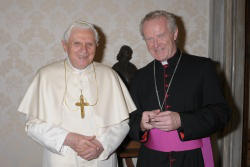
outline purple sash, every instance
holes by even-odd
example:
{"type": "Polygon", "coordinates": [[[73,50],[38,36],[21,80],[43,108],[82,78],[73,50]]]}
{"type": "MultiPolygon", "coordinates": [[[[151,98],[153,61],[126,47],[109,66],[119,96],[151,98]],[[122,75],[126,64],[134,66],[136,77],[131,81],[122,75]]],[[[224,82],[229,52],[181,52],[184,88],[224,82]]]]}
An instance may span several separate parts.
{"type": "Polygon", "coordinates": [[[149,131],[149,135],[147,140],[148,141],[144,143],[145,146],[151,149],[164,152],[179,151],[193,150],[194,149],[201,148],[203,156],[205,167],[212,167],[214,166],[211,146],[210,139],[209,137],[201,139],[188,141],[181,141],[178,134],[177,130],[168,132],[162,131],[158,129],[152,129],[149,131]]]}
{"type": "Polygon", "coordinates": [[[214,167],[214,163],[212,149],[210,138],[211,137],[205,137],[207,138],[202,138],[203,146],[201,149],[202,149],[202,152],[204,161],[205,167],[214,167]]]}

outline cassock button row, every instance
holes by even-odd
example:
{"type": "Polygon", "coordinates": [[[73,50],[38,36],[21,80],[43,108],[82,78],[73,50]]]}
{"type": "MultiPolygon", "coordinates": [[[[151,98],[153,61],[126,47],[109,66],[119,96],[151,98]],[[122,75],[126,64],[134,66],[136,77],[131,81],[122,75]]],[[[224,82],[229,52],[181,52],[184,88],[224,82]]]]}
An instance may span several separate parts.
{"type": "Polygon", "coordinates": [[[167,87],[170,85],[168,84],[164,85],[167,87]]]}
{"type": "Polygon", "coordinates": [[[166,108],[167,109],[171,108],[171,106],[169,105],[167,105],[166,108]]]}
{"type": "Polygon", "coordinates": [[[171,75],[165,74],[165,77],[167,77],[171,75]]]}

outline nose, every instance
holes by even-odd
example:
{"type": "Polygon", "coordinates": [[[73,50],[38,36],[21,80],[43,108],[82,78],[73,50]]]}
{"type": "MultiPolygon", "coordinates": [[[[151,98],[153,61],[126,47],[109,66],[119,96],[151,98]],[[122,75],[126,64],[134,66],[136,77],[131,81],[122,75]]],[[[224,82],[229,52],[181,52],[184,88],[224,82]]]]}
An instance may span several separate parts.
{"type": "Polygon", "coordinates": [[[155,39],[154,42],[154,46],[156,49],[159,45],[159,43],[158,39],[155,39]]]}
{"type": "Polygon", "coordinates": [[[86,46],[84,44],[82,45],[81,46],[79,50],[81,51],[79,52],[86,52],[86,46]]]}

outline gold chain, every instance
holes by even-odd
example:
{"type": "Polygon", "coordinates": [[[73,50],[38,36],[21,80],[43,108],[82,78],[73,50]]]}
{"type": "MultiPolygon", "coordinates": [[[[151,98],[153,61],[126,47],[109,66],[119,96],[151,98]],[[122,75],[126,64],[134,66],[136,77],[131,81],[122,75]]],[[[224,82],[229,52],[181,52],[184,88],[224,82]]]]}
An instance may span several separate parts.
{"type": "MultiPolygon", "coordinates": [[[[64,61],[65,75],[65,88],[64,101],[66,105],[68,108],[69,109],[72,111],[76,111],[80,108],[78,106],[77,109],[72,110],[69,106],[66,101],[67,87],[67,71],[66,62],[66,58],[64,61]]],[[[98,86],[97,82],[96,75],[95,67],[93,63],[91,63],[93,67],[94,71],[95,81],[96,81],[97,95],[96,93],[97,98],[95,103],[94,104],[90,104],[87,106],[93,106],[97,104],[98,100],[98,86]]],[[[86,102],[86,99],[83,95],[83,97],[86,102]]],[[[82,94],[82,89],[81,91],[81,96],[82,94]]]]}

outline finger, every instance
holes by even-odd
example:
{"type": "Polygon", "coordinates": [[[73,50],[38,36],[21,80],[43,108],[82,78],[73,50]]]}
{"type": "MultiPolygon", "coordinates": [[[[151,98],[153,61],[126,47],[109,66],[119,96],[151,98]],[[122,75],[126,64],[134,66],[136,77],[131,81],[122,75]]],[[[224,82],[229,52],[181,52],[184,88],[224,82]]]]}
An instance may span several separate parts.
{"type": "Polygon", "coordinates": [[[152,129],[154,127],[150,124],[145,122],[141,122],[141,128],[143,131],[152,129]]]}
{"type": "Polygon", "coordinates": [[[153,128],[162,129],[160,130],[164,129],[164,131],[166,131],[175,130],[179,127],[172,122],[170,121],[167,122],[156,122],[153,126],[155,127],[153,128]]]}
{"type": "Polygon", "coordinates": [[[153,128],[153,124],[147,123],[147,125],[145,125],[145,127],[148,131],[149,130],[153,128]]]}
{"type": "Polygon", "coordinates": [[[157,122],[166,122],[170,119],[169,116],[163,115],[162,116],[158,116],[154,118],[154,121],[157,122]]]}
{"type": "Polygon", "coordinates": [[[97,147],[99,146],[97,145],[91,141],[87,140],[86,139],[85,143],[87,146],[92,147],[99,150],[101,148],[97,147]]]}
{"type": "Polygon", "coordinates": [[[85,154],[83,155],[81,155],[81,157],[87,160],[92,160],[94,158],[95,150],[90,150],[89,152],[85,152],[85,154]]]}
{"type": "Polygon", "coordinates": [[[86,149],[89,148],[93,148],[91,147],[86,144],[81,144],[83,145],[77,145],[79,146],[75,148],[76,153],[77,152],[81,152],[86,149]]]}
{"type": "Polygon", "coordinates": [[[154,117],[160,113],[160,112],[159,108],[158,110],[153,110],[148,113],[149,115],[149,117],[154,117]]]}
{"type": "MultiPolygon", "coordinates": [[[[157,121],[150,121],[149,124],[153,126],[156,122],[157,121]]],[[[153,127],[152,126],[152,128],[153,128],[153,127]]]]}
{"type": "Polygon", "coordinates": [[[154,116],[156,114],[160,113],[160,110],[158,108],[157,110],[145,111],[143,113],[144,116],[154,116]]]}
{"type": "Polygon", "coordinates": [[[101,149],[97,146],[95,145],[92,146],[91,144],[84,143],[86,144],[78,145],[74,150],[77,152],[81,152],[88,149],[92,148],[97,150],[101,149]]]}
{"type": "Polygon", "coordinates": [[[156,114],[161,113],[160,109],[156,110],[152,110],[154,111],[152,112],[156,114]]]}
{"type": "Polygon", "coordinates": [[[158,126],[170,126],[169,122],[163,121],[156,121],[153,126],[155,127],[158,126]]]}
{"type": "Polygon", "coordinates": [[[173,129],[168,126],[165,126],[157,125],[155,126],[154,127],[154,128],[164,131],[171,131],[173,129]]]}
{"type": "Polygon", "coordinates": [[[166,113],[164,112],[159,113],[155,118],[156,121],[158,122],[162,122],[169,121],[173,120],[174,115],[173,112],[169,112],[167,111],[166,113]]]}
{"type": "Polygon", "coordinates": [[[143,112],[142,116],[142,120],[147,120],[150,116],[149,112],[145,111],[146,112],[143,112]]]}
{"type": "Polygon", "coordinates": [[[156,122],[156,119],[154,118],[149,118],[149,120],[145,123],[151,124],[156,122]]]}
{"type": "Polygon", "coordinates": [[[86,139],[91,140],[95,139],[97,137],[95,136],[85,136],[86,139]]]}
{"type": "Polygon", "coordinates": [[[158,117],[159,117],[171,114],[172,113],[174,112],[168,111],[163,111],[165,112],[161,112],[155,116],[158,117]]]}
{"type": "Polygon", "coordinates": [[[164,128],[170,127],[170,125],[163,122],[155,122],[153,125],[154,128],[163,128],[166,127],[164,128]]]}
{"type": "Polygon", "coordinates": [[[83,156],[79,156],[82,158],[88,161],[92,160],[92,159],[91,155],[85,155],[83,156]]]}
{"type": "Polygon", "coordinates": [[[78,152],[77,151],[77,155],[83,157],[81,156],[86,156],[92,152],[93,150],[93,148],[89,147],[87,148],[82,150],[78,152]]]}

